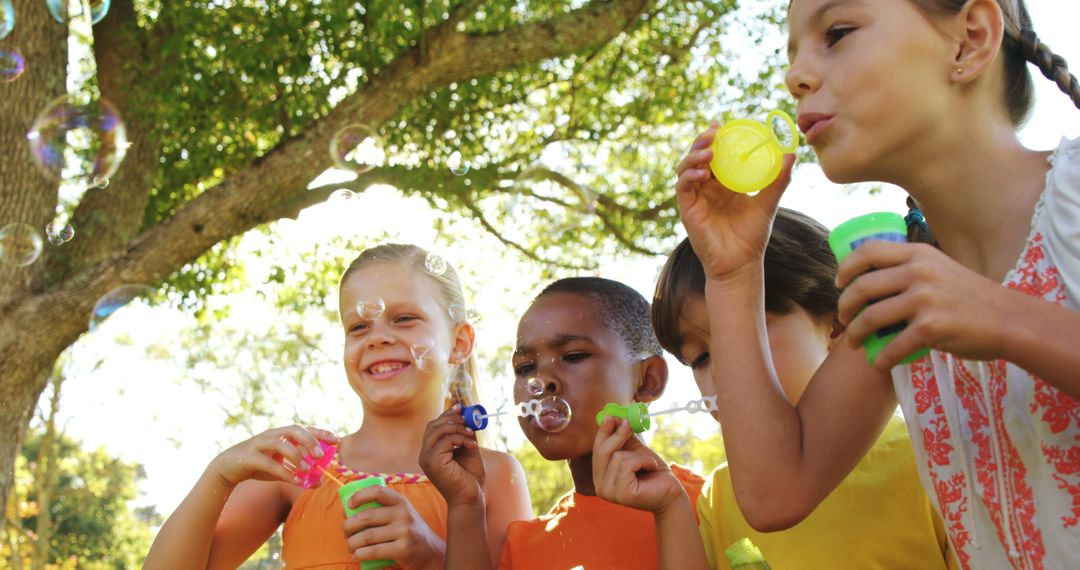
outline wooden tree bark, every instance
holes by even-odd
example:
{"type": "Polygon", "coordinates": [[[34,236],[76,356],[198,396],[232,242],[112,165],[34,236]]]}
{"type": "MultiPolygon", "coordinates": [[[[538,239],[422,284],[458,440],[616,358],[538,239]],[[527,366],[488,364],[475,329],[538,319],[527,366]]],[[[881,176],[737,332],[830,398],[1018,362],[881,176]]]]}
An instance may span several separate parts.
{"type": "MultiPolygon", "coordinates": [[[[0,267],[0,435],[0,501],[6,501],[12,480],[14,461],[31,413],[59,355],[86,330],[88,314],[99,297],[125,283],[157,283],[219,242],[275,219],[296,216],[302,208],[325,199],[331,190],[307,191],[307,184],[332,164],[325,147],[333,132],[354,121],[378,126],[393,117],[409,100],[449,84],[604,45],[632,26],[656,0],[593,1],[577,11],[495,33],[479,35],[456,32],[456,25],[482,2],[471,2],[425,34],[423,54],[419,48],[405,52],[325,116],[187,204],[171,218],[137,234],[156,157],[155,143],[133,135],[135,144],[108,190],[89,192],[73,218],[75,227],[97,228],[94,242],[62,249],[46,247],[45,258],[26,268],[0,267]]],[[[0,112],[0,225],[18,220],[43,228],[56,205],[56,189],[31,166],[24,138],[33,118],[47,102],[64,91],[65,31],[49,17],[41,0],[15,0],[19,23],[5,45],[20,45],[30,66],[24,77],[6,86],[0,112]]],[[[124,45],[125,37],[138,37],[129,0],[113,1],[112,12],[99,26],[114,26],[107,35],[95,31],[101,92],[121,107],[131,83],[126,83],[116,55],[153,47],[124,45]]],[[[139,117],[124,115],[130,129],[139,130],[139,117]]],[[[367,176],[386,176],[377,169],[367,176]]]]}

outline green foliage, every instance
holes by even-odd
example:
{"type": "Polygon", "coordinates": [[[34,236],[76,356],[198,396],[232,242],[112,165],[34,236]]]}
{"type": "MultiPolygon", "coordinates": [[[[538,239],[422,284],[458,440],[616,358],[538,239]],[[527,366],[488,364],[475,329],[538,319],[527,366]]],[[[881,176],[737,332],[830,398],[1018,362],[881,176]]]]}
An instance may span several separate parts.
{"type": "MultiPolygon", "coordinates": [[[[739,16],[737,0],[707,1],[661,0],[623,33],[598,49],[513,68],[437,88],[402,104],[400,112],[376,128],[388,153],[385,171],[403,193],[419,195],[445,214],[475,219],[474,228],[498,234],[505,244],[522,249],[541,264],[593,269],[595,256],[630,250],[660,252],[670,247],[677,218],[671,194],[672,171],[694,135],[712,118],[756,109],[759,101],[776,99],[778,58],[767,59],[760,74],[736,80],[729,41],[757,41],[774,29],[786,3],[774,0],[751,17],[739,16]],[[446,166],[452,154],[459,153],[470,171],[457,177],[446,166]],[[539,166],[544,176],[522,175],[539,166]]],[[[135,68],[140,82],[130,110],[154,128],[147,136],[160,142],[160,160],[144,222],[147,228],[167,218],[193,198],[258,159],[329,112],[393,61],[428,56],[425,32],[440,24],[461,1],[282,2],[242,0],[226,2],[136,2],[139,25],[136,43],[152,56],[135,68]]],[[[550,0],[481,2],[456,28],[465,34],[492,34],[563,15],[587,3],[550,0]]],[[[236,271],[225,244],[174,275],[170,284],[198,309],[198,297],[227,288],[236,271]]]]}
{"type": "MultiPolygon", "coordinates": [[[[149,507],[134,513],[127,505],[137,496],[136,483],[145,476],[140,465],[128,464],[100,449],[92,451],[83,449],[80,442],[61,434],[54,441],[57,469],[56,488],[47,507],[52,518],[53,532],[47,548],[48,564],[67,567],[73,563],[76,567],[94,570],[135,568],[141,563],[150,544],[150,524],[160,524],[160,516],[149,507]]],[[[8,522],[5,526],[0,555],[0,566],[13,567],[11,546],[16,544],[25,560],[36,537],[34,533],[41,507],[35,482],[41,475],[38,460],[44,434],[39,430],[30,430],[17,460],[13,500],[8,502],[8,522]],[[21,531],[17,530],[10,521],[17,520],[21,531]]]]}

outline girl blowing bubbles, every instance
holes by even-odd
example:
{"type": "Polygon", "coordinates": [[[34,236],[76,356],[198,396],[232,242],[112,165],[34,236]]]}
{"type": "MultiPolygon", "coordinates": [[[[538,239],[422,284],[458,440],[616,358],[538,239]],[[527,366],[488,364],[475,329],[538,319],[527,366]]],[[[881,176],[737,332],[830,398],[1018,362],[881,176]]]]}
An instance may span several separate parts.
{"type": "Polygon", "coordinates": [[[707,169],[715,126],[700,136],[679,168],[678,198],[682,220],[705,271],[712,369],[735,495],[750,525],[762,530],[787,528],[807,516],[851,470],[875,440],[899,401],[907,420],[922,481],[945,521],[954,552],[964,567],[1067,567],[1080,544],[1080,350],[1080,141],[1063,141],[1054,152],[1032,151],[1018,143],[1014,130],[1031,109],[1032,89],[1027,62],[1033,63],[1080,106],[1080,88],[1061,60],[1036,38],[1022,0],[795,0],[789,6],[789,70],[785,81],[798,102],[799,124],[827,176],[836,182],[883,181],[903,186],[920,205],[939,245],[873,242],[862,245],[838,267],[839,313],[848,337],[828,355],[795,408],[784,398],[770,356],[764,316],[762,257],[779,200],[788,182],[793,159],[789,157],[783,177],[753,198],[723,189],[707,169]],[[908,326],[869,366],[860,347],[871,332],[905,321],[908,326]],[[929,355],[907,365],[898,362],[921,347],[933,348],[929,355]]]}
{"type": "MultiPolygon", "coordinates": [[[[444,380],[455,365],[476,369],[472,357],[474,331],[468,323],[452,320],[450,306],[464,301],[460,283],[452,267],[441,273],[425,271],[426,251],[411,245],[386,244],[364,251],[344,273],[340,287],[340,313],[345,333],[344,358],[346,377],[360,399],[364,420],[359,430],[340,439],[326,431],[295,426],[268,430],[219,454],[210,464],[192,491],[160,531],[145,563],[148,568],[236,568],[284,522],[282,559],[288,567],[359,568],[359,560],[393,559],[402,568],[442,568],[448,509],[440,494],[419,470],[418,457],[426,424],[449,405],[444,380]],[[388,486],[363,488],[349,499],[352,507],[373,501],[383,505],[346,518],[334,483],[324,477],[321,485],[305,491],[283,460],[307,472],[306,456],[322,457],[319,440],[336,445],[336,456],[326,469],[343,482],[379,474],[386,478],[388,486]]],[[[497,555],[509,522],[531,517],[528,492],[517,461],[503,453],[481,449],[489,475],[483,492],[499,499],[489,501],[486,516],[492,559],[497,555]]],[[[475,386],[467,386],[455,396],[475,400],[475,386]]]]}

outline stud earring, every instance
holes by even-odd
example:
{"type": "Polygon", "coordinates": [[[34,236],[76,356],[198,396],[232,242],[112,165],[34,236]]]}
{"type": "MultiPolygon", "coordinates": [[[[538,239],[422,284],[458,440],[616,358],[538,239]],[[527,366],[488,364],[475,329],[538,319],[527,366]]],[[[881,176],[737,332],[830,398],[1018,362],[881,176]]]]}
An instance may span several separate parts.
{"type": "Polygon", "coordinates": [[[963,68],[961,67],[957,67],[955,71],[956,75],[957,73],[958,75],[963,73],[963,68]]]}

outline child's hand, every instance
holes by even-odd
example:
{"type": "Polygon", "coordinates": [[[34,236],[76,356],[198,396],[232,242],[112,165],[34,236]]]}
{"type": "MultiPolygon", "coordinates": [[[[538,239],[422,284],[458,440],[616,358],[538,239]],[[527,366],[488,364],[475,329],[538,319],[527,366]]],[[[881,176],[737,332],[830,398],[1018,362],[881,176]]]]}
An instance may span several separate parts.
{"type": "Polygon", "coordinates": [[[379,503],[382,507],[366,509],[346,519],[344,526],[349,551],[357,560],[393,560],[404,569],[425,568],[441,568],[445,557],[445,543],[432,530],[406,499],[396,492],[384,486],[372,486],[357,491],[349,500],[349,507],[354,508],[372,501],[379,503]]]}
{"type": "Polygon", "coordinates": [[[593,478],[597,496],[612,502],[658,514],[662,513],[686,495],[680,483],[660,456],[641,442],[631,431],[629,423],[607,416],[598,430],[593,449],[593,478]]]}
{"type": "Polygon", "coordinates": [[[292,471],[282,463],[286,461],[295,467],[304,470],[311,468],[303,458],[307,455],[321,458],[323,451],[318,443],[320,439],[329,443],[338,444],[339,438],[331,432],[315,428],[307,428],[294,425],[286,427],[271,429],[259,434],[224,451],[212,460],[208,468],[222,478],[226,484],[233,487],[245,480],[252,479],[267,481],[283,481],[291,483],[299,483],[292,471]]]}
{"type": "Polygon", "coordinates": [[[1004,357],[1000,333],[1006,329],[1002,309],[1021,306],[1026,295],[1006,288],[961,265],[936,248],[926,244],[901,244],[885,242],[867,242],[850,254],[838,268],[837,285],[845,289],[839,300],[839,319],[848,325],[845,332],[852,347],[859,347],[873,332],[906,321],[906,328],[879,353],[874,364],[875,369],[887,371],[907,356],[924,347],[930,347],[970,359],[984,360],[1004,357]]]}
{"type": "Polygon", "coordinates": [[[676,191],[681,218],[695,252],[702,262],[707,278],[719,280],[736,274],[746,266],[760,266],[771,230],[771,223],[782,194],[788,185],[795,155],[786,155],[778,179],[754,196],[734,192],[721,185],[714,176],[709,165],[713,155],[710,146],[719,126],[714,123],[694,141],[687,155],[677,168],[678,180],[676,191]]]}
{"type": "Polygon", "coordinates": [[[465,426],[460,403],[453,406],[427,425],[419,461],[421,468],[450,505],[457,504],[474,503],[483,499],[482,491],[485,480],[485,468],[474,432],[465,426]]]}

